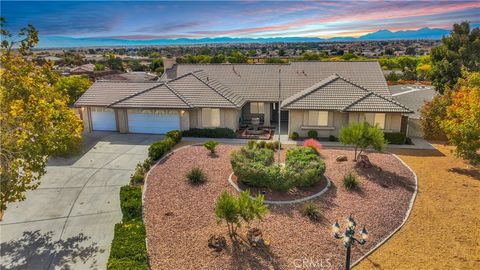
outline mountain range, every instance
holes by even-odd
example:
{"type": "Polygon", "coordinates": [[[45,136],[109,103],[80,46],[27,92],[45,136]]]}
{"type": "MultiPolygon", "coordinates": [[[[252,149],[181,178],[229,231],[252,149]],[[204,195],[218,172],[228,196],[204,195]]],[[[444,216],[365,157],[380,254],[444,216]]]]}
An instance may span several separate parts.
{"type": "Polygon", "coordinates": [[[385,29],[374,32],[358,37],[338,37],[328,38],[306,37],[283,37],[261,38],[238,38],[226,37],[204,38],[197,39],[189,38],[167,39],[136,39],[104,38],[76,38],[60,36],[44,36],[40,38],[39,48],[46,48],[85,47],[118,46],[144,46],[167,45],[182,45],[224,43],[262,43],[285,42],[322,42],[343,41],[347,42],[352,41],[398,40],[435,39],[440,39],[444,36],[449,35],[450,31],[448,30],[436,28],[429,28],[425,27],[417,30],[403,30],[394,32],[385,29]]]}

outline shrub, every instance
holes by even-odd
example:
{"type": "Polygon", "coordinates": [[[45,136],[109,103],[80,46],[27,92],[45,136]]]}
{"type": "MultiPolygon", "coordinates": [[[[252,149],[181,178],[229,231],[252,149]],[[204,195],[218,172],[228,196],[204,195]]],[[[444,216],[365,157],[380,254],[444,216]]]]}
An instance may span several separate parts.
{"type": "Polygon", "coordinates": [[[289,136],[289,137],[291,140],[295,140],[299,139],[299,134],[296,132],[292,132],[289,136]]]}
{"type": "Polygon", "coordinates": [[[334,135],[330,135],[328,138],[329,141],[334,142],[338,141],[338,140],[334,135]]]}
{"type": "Polygon", "coordinates": [[[315,130],[310,130],[309,132],[308,130],[307,137],[310,138],[317,139],[318,137],[318,132],[315,130]]]}
{"type": "Polygon", "coordinates": [[[114,235],[111,247],[110,256],[107,265],[107,269],[130,269],[126,267],[128,266],[136,267],[131,269],[148,269],[147,262],[147,253],[145,239],[146,238],[145,227],[142,220],[133,221],[115,224],[114,235]]]}
{"type": "Polygon", "coordinates": [[[303,214],[308,217],[311,221],[317,222],[320,221],[321,217],[321,214],[317,205],[312,202],[309,202],[305,204],[303,208],[303,214]]]}
{"type": "Polygon", "coordinates": [[[379,151],[383,150],[385,142],[384,135],[382,131],[376,126],[372,126],[366,122],[362,122],[360,123],[353,123],[341,129],[339,137],[340,142],[345,145],[353,145],[355,150],[354,157],[354,161],[367,147],[372,147],[376,150],[379,151]],[[360,152],[356,153],[360,148],[360,152]]]}
{"type": "Polygon", "coordinates": [[[258,141],[257,143],[257,147],[261,148],[265,148],[266,146],[266,141],[260,140],[262,141],[258,141]]]}
{"type": "Polygon", "coordinates": [[[148,155],[151,160],[157,160],[159,159],[169,151],[172,149],[175,144],[175,143],[173,139],[169,137],[166,138],[151,144],[148,150],[148,155]]]}
{"type": "Polygon", "coordinates": [[[124,222],[142,218],[142,194],[141,187],[137,186],[123,186],[120,190],[120,204],[124,222]]]}
{"type": "Polygon", "coordinates": [[[281,145],[282,144],[278,141],[271,141],[273,142],[269,142],[265,144],[265,148],[269,149],[273,151],[277,151],[281,145]]]}
{"type": "Polygon", "coordinates": [[[258,147],[257,146],[257,142],[255,140],[251,140],[247,142],[247,147],[251,149],[254,148],[258,147]]]}
{"type": "Polygon", "coordinates": [[[182,132],[178,130],[174,130],[167,132],[166,135],[167,138],[171,138],[175,143],[176,144],[177,144],[181,141],[182,137],[182,132]]]}
{"type": "Polygon", "coordinates": [[[355,188],[358,186],[358,182],[357,178],[354,173],[350,172],[344,176],[343,181],[343,186],[348,190],[350,190],[355,188]]]}
{"type": "Polygon", "coordinates": [[[203,171],[203,170],[197,167],[194,168],[193,168],[187,173],[186,177],[190,184],[200,184],[204,183],[207,179],[206,175],[203,171]]]}
{"type": "Polygon", "coordinates": [[[384,135],[385,140],[389,143],[392,144],[405,144],[406,140],[406,135],[400,132],[385,132],[384,135]]]}
{"type": "Polygon", "coordinates": [[[320,158],[315,150],[309,147],[299,147],[288,150],[286,154],[286,169],[292,181],[296,187],[308,187],[320,181],[325,172],[326,168],[324,161],[320,158]]]}
{"type": "Polygon", "coordinates": [[[304,141],[303,146],[305,147],[309,147],[313,149],[318,154],[320,154],[321,145],[317,140],[313,139],[308,139],[304,141]]]}
{"type": "Polygon", "coordinates": [[[215,141],[208,141],[204,143],[204,147],[210,151],[212,155],[213,154],[215,153],[215,149],[216,147],[219,143],[215,141]]]}
{"type": "Polygon", "coordinates": [[[136,185],[143,184],[144,182],[144,177],[145,175],[149,170],[150,169],[153,162],[150,158],[148,158],[143,162],[138,163],[135,169],[133,174],[131,175],[130,184],[132,185],[136,185]]]}
{"type": "Polygon", "coordinates": [[[188,137],[197,137],[218,138],[236,138],[237,134],[231,129],[227,128],[216,128],[210,129],[206,128],[204,129],[194,128],[192,129],[183,131],[183,136],[188,137]]]}

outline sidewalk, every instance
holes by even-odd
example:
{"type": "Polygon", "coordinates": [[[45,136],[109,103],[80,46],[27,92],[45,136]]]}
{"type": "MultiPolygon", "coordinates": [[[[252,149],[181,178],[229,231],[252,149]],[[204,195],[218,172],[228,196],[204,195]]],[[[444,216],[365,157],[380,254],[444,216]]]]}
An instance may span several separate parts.
{"type": "MultiPolygon", "coordinates": [[[[423,150],[434,150],[435,148],[429,143],[425,140],[420,138],[412,138],[413,145],[386,145],[386,149],[400,149],[423,150]]],[[[203,143],[210,140],[214,140],[220,143],[229,144],[245,144],[250,140],[246,139],[237,139],[215,138],[211,138],[189,137],[184,137],[183,140],[189,142],[203,143]]],[[[281,135],[280,138],[282,144],[287,145],[302,145],[304,141],[297,141],[289,140],[287,135],[281,135]]],[[[344,145],[339,142],[321,141],[319,142],[325,147],[349,147],[344,145]]],[[[274,136],[272,140],[278,140],[278,136],[274,136]]]]}

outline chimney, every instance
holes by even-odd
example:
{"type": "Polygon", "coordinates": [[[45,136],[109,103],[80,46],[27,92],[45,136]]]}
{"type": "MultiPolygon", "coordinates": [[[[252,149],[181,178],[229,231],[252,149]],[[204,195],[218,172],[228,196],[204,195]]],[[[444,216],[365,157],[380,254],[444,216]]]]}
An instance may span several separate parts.
{"type": "Polygon", "coordinates": [[[163,58],[164,70],[166,71],[172,68],[176,63],[176,58],[174,57],[165,57],[163,58]]]}

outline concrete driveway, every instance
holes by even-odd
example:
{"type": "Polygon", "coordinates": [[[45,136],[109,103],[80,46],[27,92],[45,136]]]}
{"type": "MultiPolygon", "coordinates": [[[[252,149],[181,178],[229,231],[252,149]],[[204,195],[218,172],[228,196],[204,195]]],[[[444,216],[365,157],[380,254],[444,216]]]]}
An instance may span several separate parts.
{"type": "Polygon", "coordinates": [[[46,174],[37,190],[27,192],[25,201],[9,205],[0,226],[1,255],[0,269],[105,269],[113,236],[114,224],[120,222],[122,216],[119,203],[119,188],[129,182],[129,177],[136,164],[146,158],[148,145],[162,137],[158,135],[130,134],[122,134],[103,132],[85,134],[84,154],[67,159],[51,159],[46,174]]]}

